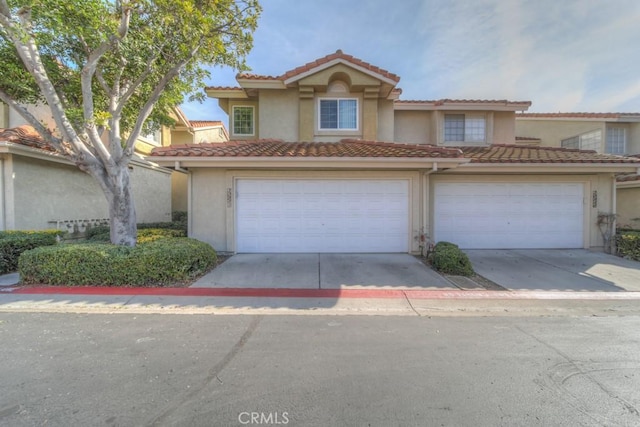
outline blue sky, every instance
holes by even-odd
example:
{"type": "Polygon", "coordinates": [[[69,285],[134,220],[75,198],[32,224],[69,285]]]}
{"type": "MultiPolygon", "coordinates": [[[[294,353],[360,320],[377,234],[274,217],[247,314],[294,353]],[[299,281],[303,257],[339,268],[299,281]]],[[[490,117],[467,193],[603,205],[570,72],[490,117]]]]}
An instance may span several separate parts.
{"type": "MultiPolygon", "coordinates": [[[[254,36],[254,47],[246,61],[255,74],[277,75],[340,49],[346,53],[401,76],[398,86],[404,90],[401,99],[508,99],[513,101],[532,100],[531,112],[640,112],[640,1],[635,0],[268,0],[262,0],[263,12],[254,36]]],[[[217,101],[210,99],[203,104],[191,103],[181,105],[188,118],[195,120],[227,120],[226,114],[217,107],[217,101]]],[[[236,86],[235,70],[215,68],[208,84],[215,86],[236,86]]]]}

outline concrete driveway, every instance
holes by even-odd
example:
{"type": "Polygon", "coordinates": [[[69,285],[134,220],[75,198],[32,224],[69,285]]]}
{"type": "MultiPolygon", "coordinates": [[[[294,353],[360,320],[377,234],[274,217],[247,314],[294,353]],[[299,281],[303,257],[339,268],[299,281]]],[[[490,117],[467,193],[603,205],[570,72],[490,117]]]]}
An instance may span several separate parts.
{"type": "Polygon", "coordinates": [[[474,268],[477,273],[508,289],[515,290],[597,291],[640,291],[640,262],[631,261],[618,257],[588,250],[465,250],[471,261],[474,268]]]}
{"type": "Polygon", "coordinates": [[[191,287],[236,288],[296,288],[319,289],[358,288],[427,289],[457,289],[454,285],[426,266],[413,256],[406,254],[237,254],[228,259],[221,265],[194,283],[191,287]]]}

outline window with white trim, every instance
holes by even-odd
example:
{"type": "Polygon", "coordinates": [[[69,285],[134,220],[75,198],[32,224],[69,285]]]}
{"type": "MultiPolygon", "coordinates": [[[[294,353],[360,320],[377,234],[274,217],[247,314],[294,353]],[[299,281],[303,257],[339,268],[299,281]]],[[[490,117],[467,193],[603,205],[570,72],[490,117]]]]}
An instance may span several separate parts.
{"type": "Polygon", "coordinates": [[[319,100],[319,130],[358,130],[358,101],[354,98],[345,98],[335,99],[323,98],[319,100]]]}
{"type": "Polygon", "coordinates": [[[484,115],[470,114],[445,114],[444,119],[444,142],[486,142],[486,119],[484,115]]]}
{"type": "Polygon", "coordinates": [[[239,136],[251,136],[255,135],[254,122],[254,106],[233,106],[232,113],[233,125],[232,123],[233,134],[239,136]]]}
{"type": "Polygon", "coordinates": [[[621,127],[607,127],[605,149],[605,153],[617,155],[622,155],[626,154],[626,129],[621,127]]]}
{"type": "Polygon", "coordinates": [[[601,130],[594,130],[575,136],[561,140],[561,147],[566,148],[585,150],[593,150],[597,152],[602,152],[602,134],[601,130]]]}

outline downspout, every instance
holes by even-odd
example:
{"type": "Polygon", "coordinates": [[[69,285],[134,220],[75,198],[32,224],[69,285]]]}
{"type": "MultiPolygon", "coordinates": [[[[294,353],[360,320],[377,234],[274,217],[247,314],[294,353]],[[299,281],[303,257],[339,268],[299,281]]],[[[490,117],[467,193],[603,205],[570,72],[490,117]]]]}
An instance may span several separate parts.
{"type": "Polygon", "coordinates": [[[612,207],[611,211],[613,215],[612,214],[611,233],[611,240],[610,244],[611,254],[616,254],[617,252],[616,242],[617,214],[617,182],[616,175],[612,173],[612,194],[611,198],[612,202],[612,207]]]}
{"type": "MultiPolygon", "coordinates": [[[[425,236],[425,241],[419,244],[428,246],[431,238],[430,215],[430,200],[431,196],[430,191],[430,175],[438,171],[438,167],[437,162],[433,162],[432,167],[430,170],[423,171],[422,178],[422,184],[423,188],[422,195],[422,217],[420,234],[425,236]]],[[[428,249],[428,247],[422,250],[426,253],[425,249],[428,249]]]]}
{"type": "Polygon", "coordinates": [[[0,230],[2,231],[6,230],[5,215],[5,187],[4,170],[5,166],[3,158],[0,158],[0,230]]]}

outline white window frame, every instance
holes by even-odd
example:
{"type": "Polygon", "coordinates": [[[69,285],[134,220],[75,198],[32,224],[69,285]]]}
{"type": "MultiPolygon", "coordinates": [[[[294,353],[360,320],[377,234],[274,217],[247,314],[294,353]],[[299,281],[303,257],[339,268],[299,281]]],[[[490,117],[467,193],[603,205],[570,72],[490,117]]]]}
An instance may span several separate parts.
{"type": "Polygon", "coordinates": [[[231,130],[234,136],[255,136],[256,129],[255,106],[249,105],[235,105],[232,107],[231,122],[231,130]],[[252,124],[251,122],[252,133],[236,133],[235,124],[235,110],[238,108],[246,108],[251,109],[252,124]]]}
{"type": "MultiPolygon", "coordinates": [[[[321,97],[317,99],[317,127],[319,131],[328,131],[332,132],[349,131],[359,131],[359,112],[360,108],[359,103],[359,99],[354,97],[321,97]],[[336,101],[339,108],[339,102],[343,100],[348,100],[355,101],[356,110],[355,113],[355,128],[344,128],[338,127],[334,128],[322,128],[322,122],[321,101],[336,101]]],[[[338,116],[338,126],[339,126],[340,120],[338,116]]],[[[338,113],[340,111],[338,107],[338,113]]]]}
{"type": "Polygon", "coordinates": [[[443,119],[442,136],[444,143],[487,143],[488,122],[487,114],[480,114],[457,112],[448,112],[444,114],[443,119]],[[447,140],[446,127],[447,116],[455,116],[464,116],[464,123],[465,127],[463,130],[464,135],[462,140],[447,140]],[[484,123],[484,134],[482,139],[467,139],[467,131],[466,129],[468,121],[472,120],[475,119],[482,119],[484,123]]]}
{"type": "MultiPolygon", "coordinates": [[[[627,135],[626,128],[617,126],[607,126],[606,133],[605,148],[604,152],[608,154],[621,155],[625,155],[627,150],[627,135]],[[609,132],[611,131],[622,132],[622,152],[616,150],[616,152],[612,152],[610,144],[611,144],[609,132]]],[[[617,145],[621,141],[615,141],[617,145]]]]}

